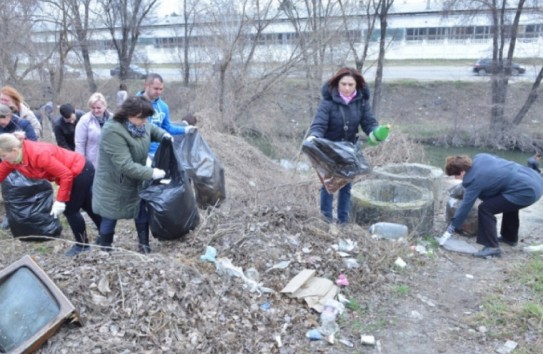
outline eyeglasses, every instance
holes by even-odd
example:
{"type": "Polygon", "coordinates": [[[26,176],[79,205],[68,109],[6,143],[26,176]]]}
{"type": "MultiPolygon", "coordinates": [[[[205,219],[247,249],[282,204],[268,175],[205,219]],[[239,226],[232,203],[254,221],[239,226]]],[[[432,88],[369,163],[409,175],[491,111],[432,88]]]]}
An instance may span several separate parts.
{"type": "Polygon", "coordinates": [[[7,117],[7,115],[0,115],[0,119],[8,118],[7,117]]]}

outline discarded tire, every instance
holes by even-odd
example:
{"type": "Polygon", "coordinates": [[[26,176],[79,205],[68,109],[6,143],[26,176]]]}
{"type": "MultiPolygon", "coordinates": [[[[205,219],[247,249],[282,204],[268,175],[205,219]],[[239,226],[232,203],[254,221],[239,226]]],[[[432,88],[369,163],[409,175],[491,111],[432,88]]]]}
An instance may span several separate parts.
{"type": "Polygon", "coordinates": [[[409,183],[432,191],[434,198],[438,201],[442,194],[441,180],[444,174],[442,169],[433,166],[415,163],[404,163],[400,164],[391,164],[380,167],[376,167],[373,171],[374,176],[378,179],[396,180],[409,183]]]}
{"type": "Polygon", "coordinates": [[[353,185],[351,201],[351,219],[359,225],[365,226],[379,222],[390,222],[402,224],[408,226],[410,234],[425,236],[433,233],[434,207],[434,199],[431,191],[414,185],[410,183],[376,179],[374,180],[366,180],[353,185]]]}

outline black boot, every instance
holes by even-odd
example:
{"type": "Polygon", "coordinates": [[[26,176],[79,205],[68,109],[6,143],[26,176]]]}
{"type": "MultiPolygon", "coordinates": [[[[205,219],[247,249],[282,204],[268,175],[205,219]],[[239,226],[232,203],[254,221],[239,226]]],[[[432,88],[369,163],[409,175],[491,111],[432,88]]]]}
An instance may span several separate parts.
{"type": "Polygon", "coordinates": [[[138,252],[142,253],[143,254],[147,254],[151,253],[151,249],[149,245],[149,226],[146,222],[146,224],[137,224],[136,227],[137,232],[138,236],[138,252]]]}
{"type": "Polygon", "coordinates": [[[96,240],[96,245],[100,246],[104,250],[108,252],[112,250],[111,248],[113,240],[114,233],[110,233],[106,234],[99,234],[99,235],[96,240]]]}

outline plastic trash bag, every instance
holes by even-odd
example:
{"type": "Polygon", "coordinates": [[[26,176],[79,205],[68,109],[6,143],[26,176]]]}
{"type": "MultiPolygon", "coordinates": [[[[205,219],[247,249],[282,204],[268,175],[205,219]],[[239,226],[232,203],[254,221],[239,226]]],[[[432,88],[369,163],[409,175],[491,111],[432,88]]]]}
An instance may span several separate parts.
{"type": "Polygon", "coordinates": [[[224,169],[210,147],[198,131],[191,134],[179,135],[174,137],[175,141],[175,149],[181,157],[181,164],[187,173],[193,184],[197,203],[200,208],[205,209],[208,207],[219,206],[226,197],[224,169]]]}
{"type": "Polygon", "coordinates": [[[333,193],[347,184],[359,180],[362,176],[371,172],[371,168],[359,148],[358,144],[343,141],[337,142],[332,141],[322,138],[316,138],[310,141],[305,141],[302,146],[302,151],[308,156],[320,179],[328,193],[333,193]]]}
{"type": "Polygon", "coordinates": [[[161,143],[153,159],[152,166],[166,171],[166,175],[164,179],[147,182],[140,194],[140,196],[146,203],[148,210],[150,229],[154,237],[160,240],[173,240],[181,238],[190,231],[197,227],[200,221],[199,214],[193,192],[188,183],[188,178],[180,163],[179,158],[176,153],[170,140],[164,139],[161,143]]]}
{"type": "MultiPolygon", "coordinates": [[[[62,227],[59,219],[55,219],[50,213],[54,199],[54,193],[52,185],[49,181],[41,179],[32,179],[28,178],[17,171],[12,171],[2,183],[1,187],[7,216],[11,231],[14,237],[28,236],[32,235],[41,236],[58,237],[61,233],[62,227]]],[[[25,241],[45,240],[39,237],[33,238],[25,237],[25,241]]]]}

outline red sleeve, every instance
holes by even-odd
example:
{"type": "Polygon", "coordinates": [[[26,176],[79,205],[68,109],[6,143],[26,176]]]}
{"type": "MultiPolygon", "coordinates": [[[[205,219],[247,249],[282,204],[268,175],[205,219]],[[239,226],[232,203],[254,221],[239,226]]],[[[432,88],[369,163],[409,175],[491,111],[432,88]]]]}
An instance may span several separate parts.
{"type": "Polygon", "coordinates": [[[46,171],[49,175],[54,176],[59,186],[56,199],[61,202],[66,202],[70,200],[70,196],[74,178],[74,175],[70,169],[66,167],[63,163],[53,156],[48,151],[47,153],[41,154],[37,160],[39,164],[39,167],[46,171]]]}
{"type": "Polygon", "coordinates": [[[6,162],[2,161],[1,163],[0,161],[0,183],[4,181],[4,180],[13,170],[6,162]]]}

